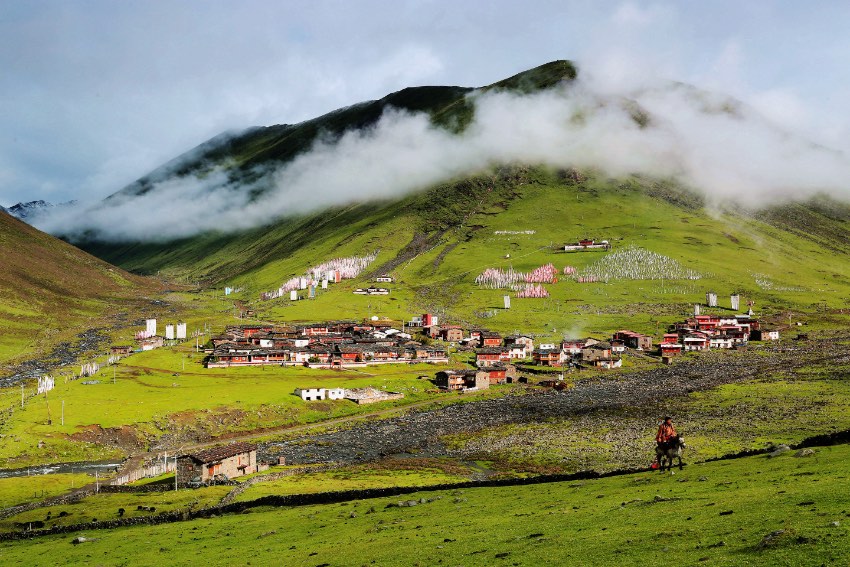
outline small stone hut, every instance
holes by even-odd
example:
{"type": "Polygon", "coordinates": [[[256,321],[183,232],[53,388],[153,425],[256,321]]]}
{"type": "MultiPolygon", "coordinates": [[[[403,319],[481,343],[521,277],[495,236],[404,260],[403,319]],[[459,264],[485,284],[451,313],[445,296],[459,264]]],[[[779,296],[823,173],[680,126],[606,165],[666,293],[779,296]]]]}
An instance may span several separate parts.
{"type": "Polygon", "coordinates": [[[244,442],[238,442],[228,445],[215,447],[192,454],[180,456],[177,460],[177,484],[186,485],[192,478],[199,477],[203,483],[211,479],[216,475],[221,474],[227,475],[228,479],[257,472],[256,445],[244,442]]]}

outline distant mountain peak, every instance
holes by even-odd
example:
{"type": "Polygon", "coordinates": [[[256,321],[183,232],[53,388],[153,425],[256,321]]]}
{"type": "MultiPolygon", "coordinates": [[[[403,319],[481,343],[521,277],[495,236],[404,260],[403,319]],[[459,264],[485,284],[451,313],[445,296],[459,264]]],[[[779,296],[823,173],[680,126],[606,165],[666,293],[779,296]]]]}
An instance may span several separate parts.
{"type": "Polygon", "coordinates": [[[27,202],[20,202],[4,210],[16,218],[29,222],[28,220],[42,213],[47,210],[53,209],[57,207],[66,207],[75,205],[78,201],[72,200],[67,202],[56,204],[43,200],[34,200],[27,202]]]}

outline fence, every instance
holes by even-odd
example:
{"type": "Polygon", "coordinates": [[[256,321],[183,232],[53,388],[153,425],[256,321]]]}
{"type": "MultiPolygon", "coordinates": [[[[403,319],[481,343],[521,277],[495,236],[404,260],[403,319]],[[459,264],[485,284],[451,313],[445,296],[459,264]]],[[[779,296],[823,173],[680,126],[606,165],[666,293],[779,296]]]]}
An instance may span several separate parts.
{"type": "Polygon", "coordinates": [[[175,468],[175,464],[173,459],[160,462],[147,466],[132,470],[110,481],[109,485],[124,485],[145,478],[158,476],[170,472],[174,472],[175,468]]]}

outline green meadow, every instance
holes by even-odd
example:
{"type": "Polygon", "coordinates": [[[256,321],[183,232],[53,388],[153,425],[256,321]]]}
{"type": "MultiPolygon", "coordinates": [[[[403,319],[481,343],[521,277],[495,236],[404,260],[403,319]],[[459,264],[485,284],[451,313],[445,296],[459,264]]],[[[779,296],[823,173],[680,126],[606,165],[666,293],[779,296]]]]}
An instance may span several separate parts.
{"type": "Polygon", "coordinates": [[[82,473],[58,473],[54,474],[37,475],[18,477],[0,478],[0,509],[21,504],[41,501],[47,498],[64,494],[75,488],[79,488],[93,482],[94,478],[82,473]]]}
{"type": "Polygon", "coordinates": [[[850,557],[850,497],[847,492],[849,446],[815,448],[812,455],[797,458],[792,451],[775,458],[763,456],[691,465],[674,474],[642,473],[601,479],[533,485],[418,492],[410,495],[297,507],[253,508],[247,513],[154,526],[141,526],[104,530],[82,529],[78,532],[0,544],[0,560],[7,564],[26,564],[37,549],[40,564],[179,565],[214,563],[309,565],[629,565],[657,563],[684,565],[843,565],[850,557]],[[92,540],[79,545],[68,544],[77,534],[92,540]],[[413,500],[418,505],[399,507],[395,503],[413,500]]]}
{"type": "MultiPolygon", "coordinates": [[[[132,354],[113,367],[103,367],[96,376],[65,381],[59,376],[55,389],[48,394],[29,398],[21,410],[19,389],[7,389],[2,398],[13,413],[3,430],[4,442],[0,448],[0,457],[6,467],[18,467],[45,462],[60,462],[121,457],[133,449],[137,452],[162,435],[186,436],[187,443],[195,435],[212,438],[287,426],[293,426],[381,411],[421,402],[444,400],[429,380],[442,365],[389,365],[339,371],[277,366],[207,369],[202,364],[204,354],[194,352],[194,345],[187,344],[132,354]],[[404,393],[404,399],[361,406],[345,400],[306,403],[293,393],[297,387],[334,387],[355,388],[367,386],[404,393]],[[129,437],[124,446],[103,440],[99,434],[103,430],[121,430],[129,437]]],[[[499,389],[482,394],[499,396],[499,389]]]]}

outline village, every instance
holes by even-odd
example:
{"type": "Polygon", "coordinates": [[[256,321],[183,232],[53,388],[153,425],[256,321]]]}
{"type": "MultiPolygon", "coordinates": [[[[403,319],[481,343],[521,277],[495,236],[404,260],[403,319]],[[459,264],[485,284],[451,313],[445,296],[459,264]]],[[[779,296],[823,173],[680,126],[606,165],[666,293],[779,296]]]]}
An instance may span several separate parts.
{"type": "MultiPolygon", "coordinates": [[[[766,329],[750,310],[745,314],[700,314],[700,306],[696,305],[692,316],[672,324],[656,344],[652,336],[624,329],[603,338],[566,338],[558,342],[538,342],[532,334],[503,335],[489,330],[442,323],[436,315],[424,314],[401,324],[390,320],[340,321],[293,325],[253,324],[227,326],[222,334],[211,337],[204,349],[207,354],[205,365],[211,369],[269,365],[332,369],[354,369],[370,365],[431,363],[445,366],[428,377],[439,391],[461,393],[486,390],[495,385],[529,383],[561,389],[565,384],[564,373],[588,369],[608,370],[621,367],[625,356],[630,354],[670,364],[676,357],[716,349],[744,349],[750,341],[779,340],[778,331],[766,329]],[[445,368],[451,361],[469,363],[467,368],[445,368]],[[542,374],[543,378],[531,380],[527,374],[542,374]]],[[[180,456],[172,464],[166,460],[156,468],[155,473],[177,470],[177,486],[194,487],[225,482],[237,477],[267,469],[270,463],[257,462],[256,445],[241,442],[180,456]]],[[[346,400],[359,405],[405,398],[403,393],[383,391],[373,387],[355,388],[310,385],[296,388],[293,393],[306,403],[328,400],[346,400]]],[[[151,348],[156,322],[148,319],[145,331],[138,333],[139,350],[151,348]]],[[[168,325],[166,335],[157,345],[173,341],[168,325]]],[[[716,307],[716,297],[710,291],[706,301],[716,307]]],[[[739,297],[732,296],[734,305],[739,297]]]]}
{"type": "MultiPolygon", "coordinates": [[[[755,317],[750,303],[746,313],[739,313],[741,298],[736,292],[729,296],[729,307],[719,307],[716,292],[708,291],[704,304],[694,304],[692,315],[673,323],[655,337],[623,328],[607,336],[577,338],[567,337],[554,341],[546,336],[517,332],[504,334],[483,328],[442,321],[442,317],[428,312],[404,322],[374,317],[360,321],[330,321],[296,324],[255,323],[226,326],[221,334],[209,336],[208,329],[189,331],[185,322],[166,323],[163,335],[157,334],[157,319],[144,320],[144,329],[135,333],[135,345],[113,345],[108,365],[131,353],[156,349],[195,339],[194,350],[205,353],[203,363],[209,370],[269,366],[340,370],[357,370],[372,366],[430,364],[439,365],[432,374],[418,376],[431,382],[435,392],[470,393],[508,384],[525,384],[562,389],[567,388],[566,374],[585,371],[603,372],[621,368],[626,358],[642,364],[673,364],[677,358],[706,351],[747,348],[749,341],[778,341],[780,331],[768,327],[755,317]]],[[[177,485],[190,487],[219,482],[268,468],[269,464],[257,462],[255,445],[237,443],[179,457],[173,463],[165,459],[153,469],[139,472],[142,476],[177,471],[177,485]]],[[[292,393],[306,403],[341,400],[360,405],[403,399],[403,392],[381,390],[373,386],[346,388],[325,379],[321,383],[299,385],[292,393]]],[[[98,373],[97,363],[82,366],[80,377],[98,373]]],[[[554,270],[544,265],[545,276],[554,278],[554,270]]],[[[46,378],[42,390],[52,389],[53,381],[46,378]]],[[[115,480],[120,484],[133,479],[115,480]]]]}
{"type": "MultiPolygon", "coordinates": [[[[208,356],[205,363],[208,368],[271,365],[329,369],[357,368],[384,364],[448,364],[454,352],[456,359],[468,361],[473,368],[438,371],[433,382],[441,389],[451,391],[473,391],[487,388],[491,385],[528,381],[516,367],[548,367],[553,370],[616,369],[622,366],[624,354],[630,351],[652,357],[667,365],[683,353],[745,347],[750,340],[778,340],[779,331],[765,329],[750,309],[746,314],[700,314],[700,305],[695,305],[693,316],[672,324],[657,343],[648,335],[624,329],[604,338],[565,338],[558,342],[535,342],[535,336],[529,333],[505,335],[482,328],[468,328],[455,324],[442,324],[437,316],[427,313],[402,323],[374,318],[363,322],[339,321],[287,326],[265,324],[228,326],[222,334],[211,338],[206,350],[208,356]]],[[[295,392],[306,401],[336,399],[378,399],[387,392],[366,396],[348,395],[342,388],[312,389],[305,388],[295,392]]],[[[716,307],[716,294],[706,294],[708,304],[716,307]]],[[[739,296],[731,295],[732,306],[738,307],[739,296]]]]}

